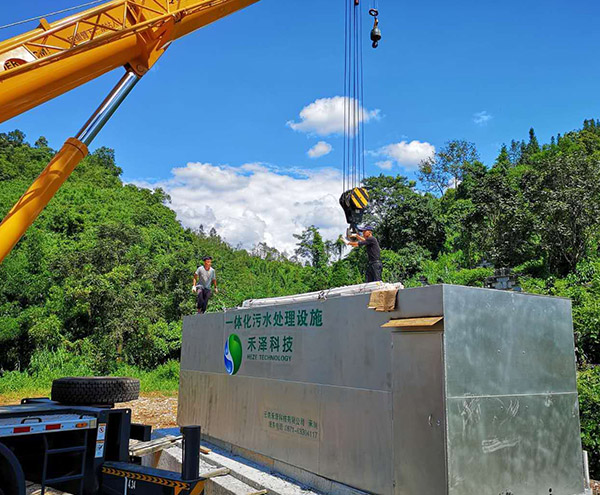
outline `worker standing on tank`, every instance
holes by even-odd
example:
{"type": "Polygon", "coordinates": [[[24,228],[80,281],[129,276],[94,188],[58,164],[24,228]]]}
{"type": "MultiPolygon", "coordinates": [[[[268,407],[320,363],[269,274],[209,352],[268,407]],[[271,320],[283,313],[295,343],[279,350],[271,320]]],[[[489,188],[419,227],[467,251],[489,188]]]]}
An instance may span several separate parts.
{"type": "Polygon", "coordinates": [[[366,282],[382,281],[382,265],[380,257],[380,247],[378,241],[373,235],[373,228],[370,224],[360,229],[363,235],[355,235],[356,241],[351,241],[347,244],[354,247],[365,246],[366,248],[368,259],[368,263],[366,271],[366,282]]]}
{"type": "Polygon", "coordinates": [[[206,312],[208,301],[212,296],[211,283],[214,287],[214,292],[218,293],[216,273],[213,267],[212,269],[212,257],[206,255],[203,259],[203,265],[199,266],[194,274],[192,291],[197,293],[197,313],[202,314],[206,312]]]}

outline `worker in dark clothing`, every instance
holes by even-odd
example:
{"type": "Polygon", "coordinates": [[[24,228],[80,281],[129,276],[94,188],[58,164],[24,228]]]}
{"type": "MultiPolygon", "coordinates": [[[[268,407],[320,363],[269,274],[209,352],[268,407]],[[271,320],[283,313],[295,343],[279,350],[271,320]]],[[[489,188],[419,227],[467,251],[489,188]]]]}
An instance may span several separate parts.
{"type": "Polygon", "coordinates": [[[354,247],[362,246],[366,247],[368,262],[366,273],[366,282],[382,281],[382,265],[380,257],[380,247],[377,239],[372,235],[373,227],[368,225],[360,229],[363,235],[356,235],[355,237],[358,241],[352,241],[347,244],[354,247]]]}

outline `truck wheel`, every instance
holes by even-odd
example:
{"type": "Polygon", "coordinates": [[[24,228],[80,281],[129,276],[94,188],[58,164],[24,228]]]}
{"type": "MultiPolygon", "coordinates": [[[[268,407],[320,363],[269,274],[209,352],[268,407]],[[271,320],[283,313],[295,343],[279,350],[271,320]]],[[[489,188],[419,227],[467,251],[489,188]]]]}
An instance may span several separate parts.
{"type": "Polygon", "coordinates": [[[70,377],[66,378],[61,378],[53,381],[51,395],[52,400],[65,404],[72,405],[112,405],[119,402],[126,402],[138,399],[140,388],[140,384],[139,380],[131,378],[115,377],[70,377]]]}
{"type": "Polygon", "coordinates": [[[18,460],[12,451],[5,446],[4,444],[0,443],[0,481],[2,481],[2,488],[0,488],[0,495],[25,495],[26,491],[24,474],[21,466],[18,460]]]}

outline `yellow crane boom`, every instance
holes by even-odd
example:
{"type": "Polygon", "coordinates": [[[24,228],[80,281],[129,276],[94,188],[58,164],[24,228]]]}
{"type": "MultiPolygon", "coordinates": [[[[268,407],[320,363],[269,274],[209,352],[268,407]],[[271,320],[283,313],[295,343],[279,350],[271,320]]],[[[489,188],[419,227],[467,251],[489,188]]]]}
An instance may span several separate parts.
{"type": "Polygon", "coordinates": [[[147,71],[172,41],[249,5],[259,0],[115,0],[51,24],[41,19],[40,28],[0,43],[0,123],[11,118],[120,66],[127,66],[141,77],[147,71]]]}
{"type": "Polygon", "coordinates": [[[44,18],[37,29],[0,43],[0,123],[7,120],[116,68],[122,66],[126,68],[126,73],[74,139],[69,138],[47,167],[10,211],[0,225],[0,263],[4,259],[77,165],[88,153],[87,147],[138,81],[153,65],[173,41],[195,30],[259,1],[255,0],[114,0],[50,24],[44,18]]]}

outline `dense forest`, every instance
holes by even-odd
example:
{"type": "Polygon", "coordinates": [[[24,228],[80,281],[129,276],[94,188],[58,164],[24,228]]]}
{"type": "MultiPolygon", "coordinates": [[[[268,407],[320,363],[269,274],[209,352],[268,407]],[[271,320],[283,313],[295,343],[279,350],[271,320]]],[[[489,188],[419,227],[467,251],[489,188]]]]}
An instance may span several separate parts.
{"type": "MultiPolygon", "coordinates": [[[[296,235],[298,250],[289,257],[262,243],[249,252],[229,246],[213,231],[183,229],[169,206],[169,197],[161,190],[151,191],[122,183],[113,151],[101,147],[86,158],[0,267],[0,394],[19,382],[16,377],[81,373],[113,373],[125,370],[163,370],[167,378],[176,379],[182,316],[195,312],[190,277],[203,255],[213,255],[222,290],[211,302],[211,310],[234,306],[246,299],[304,292],[360,282],[366,261],[363,249],[344,254],[341,241],[323,239],[318,229],[312,226],[296,235]]],[[[549,144],[540,144],[532,128],[527,139],[503,146],[493,164],[482,164],[472,142],[450,141],[420,166],[419,183],[400,176],[378,176],[365,179],[372,199],[367,221],[374,223],[381,246],[385,281],[402,281],[408,286],[445,282],[479,286],[499,268],[510,268],[523,291],[571,298],[573,304],[583,441],[592,458],[594,475],[600,475],[600,366],[600,234],[600,121],[587,120],[581,129],[553,137],[549,144]]],[[[20,131],[0,135],[0,216],[4,215],[55,153],[41,137],[31,146],[20,131]]]]}

